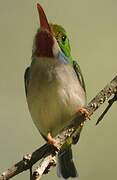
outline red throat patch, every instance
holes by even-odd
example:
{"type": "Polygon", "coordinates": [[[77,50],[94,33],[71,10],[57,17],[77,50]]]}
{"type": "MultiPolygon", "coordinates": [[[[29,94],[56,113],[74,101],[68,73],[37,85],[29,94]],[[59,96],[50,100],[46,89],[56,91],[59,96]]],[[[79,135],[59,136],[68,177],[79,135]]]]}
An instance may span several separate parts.
{"type": "Polygon", "coordinates": [[[53,38],[51,34],[45,30],[41,30],[43,31],[38,31],[35,38],[35,48],[34,55],[38,57],[52,57],[54,56],[53,54],[53,50],[52,52],[53,45],[54,43],[53,38]]]}

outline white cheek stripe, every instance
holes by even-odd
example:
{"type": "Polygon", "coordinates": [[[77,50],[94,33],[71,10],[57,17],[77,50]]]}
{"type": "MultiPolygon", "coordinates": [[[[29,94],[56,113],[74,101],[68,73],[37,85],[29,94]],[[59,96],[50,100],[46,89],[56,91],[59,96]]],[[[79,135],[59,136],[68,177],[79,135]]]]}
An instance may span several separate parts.
{"type": "Polygon", "coordinates": [[[61,51],[59,46],[55,38],[56,37],[53,37],[54,43],[52,49],[54,57],[56,57],[59,52],[61,51]]]}

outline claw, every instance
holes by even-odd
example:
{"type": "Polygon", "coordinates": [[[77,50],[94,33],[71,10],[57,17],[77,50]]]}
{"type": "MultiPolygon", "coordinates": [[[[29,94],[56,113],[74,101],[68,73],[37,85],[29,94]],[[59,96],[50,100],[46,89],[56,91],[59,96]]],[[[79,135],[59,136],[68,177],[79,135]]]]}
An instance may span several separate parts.
{"type": "Polygon", "coordinates": [[[84,118],[88,118],[90,121],[90,114],[86,108],[82,107],[80,108],[76,111],[81,113],[86,117],[84,118]]]}
{"type": "Polygon", "coordinates": [[[50,132],[49,132],[47,136],[48,143],[56,147],[57,142],[52,136],[50,132]]]}

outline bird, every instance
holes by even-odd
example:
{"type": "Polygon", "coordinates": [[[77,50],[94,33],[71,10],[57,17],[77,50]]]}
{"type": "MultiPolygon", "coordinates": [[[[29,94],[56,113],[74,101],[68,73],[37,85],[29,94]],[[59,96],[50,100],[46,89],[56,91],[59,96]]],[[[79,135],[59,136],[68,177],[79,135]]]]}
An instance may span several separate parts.
{"type": "MultiPolygon", "coordinates": [[[[80,110],[83,113],[87,114],[86,110],[84,107],[86,103],[86,94],[84,80],[77,61],[73,60],[71,55],[71,51],[69,41],[67,34],[65,30],[62,26],[55,24],[49,24],[48,20],[42,7],[38,2],[37,7],[39,16],[40,26],[37,31],[33,43],[32,56],[32,60],[30,66],[26,68],[24,76],[25,88],[26,97],[29,110],[33,121],[40,133],[47,142],[54,145],[55,141],[54,137],[62,131],[71,122],[73,114],[80,110]]],[[[77,171],[72,158],[72,153],[71,144],[68,144],[63,150],[61,149],[58,155],[58,168],[57,173],[59,177],[66,179],[70,177],[77,177],[78,175],[77,171]]]]}

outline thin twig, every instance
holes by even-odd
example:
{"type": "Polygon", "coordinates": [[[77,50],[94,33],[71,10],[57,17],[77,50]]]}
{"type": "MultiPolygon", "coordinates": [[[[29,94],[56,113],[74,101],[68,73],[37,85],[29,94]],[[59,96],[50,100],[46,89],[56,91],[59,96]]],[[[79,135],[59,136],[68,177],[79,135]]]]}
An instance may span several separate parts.
{"type": "Polygon", "coordinates": [[[32,180],[32,167],[30,167],[29,171],[30,169],[30,180],[32,180]]]}
{"type": "Polygon", "coordinates": [[[96,125],[98,125],[102,119],[103,119],[105,115],[109,110],[112,106],[115,101],[117,101],[117,93],[115,93],[114,97],[108,101],[108,105],[104,111],[98,119],[96,123],[96,125]]]}
{"type": "MultiPolygon", "coordinates": [[[[38,161],[44,157],[44,159],[42,160],[40,165],[38,169],[38,172],[42,172],[40,174],[41,177],[42,175],[51,163],[52,159],[50,157],[54,158],[55,157],[57,153],[57,149],[59,150],[66,142],[67,141],[72,141],[72,137],[73,137],[80,134],[83,124],[86,119],[82,114],[78,113],[76,113],[73,117],[70,125],[58,135],[54,138],[57,140],[57,148],[58,149],[53,148],[51,145],[47,144],[44,145],[40,148],[35,151],[30,155],[28,156],[24,156],[23,160],[14,165],[14,166],[6,171],[0,176],[0,180],[5,180],[9,179],[22,172],[30,168],[31,167],[38,161]],[[53,154],[54,153],[56,154],[53,154]]],[[[86,108],[90,114],[90,117],[94,112],[94,111],[98,109],[101,105],[113,95],[115,95],[117,92],[117,75],[104,89],[99,92],[97,96],[96,95],[91,101],[86,107],[86,108]]],[[[53,167],[53,164],[52,165],[53,167]]]]}

